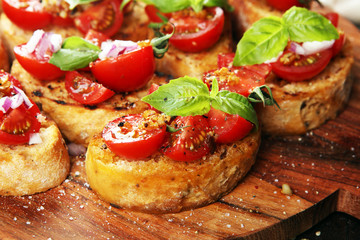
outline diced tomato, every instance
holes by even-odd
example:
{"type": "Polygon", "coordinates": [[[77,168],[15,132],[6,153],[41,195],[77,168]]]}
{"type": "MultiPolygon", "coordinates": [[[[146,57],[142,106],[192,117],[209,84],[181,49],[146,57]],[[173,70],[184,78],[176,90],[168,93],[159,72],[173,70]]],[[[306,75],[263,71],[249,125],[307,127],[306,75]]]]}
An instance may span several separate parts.
{"type": "Polygon", "coordinates": [[[241,139],[248,135],[253,127],[251,123],[238,115],[232,115],[225,113],[219,110],[212,108],[207,115],[210,127],[214,131],[215,135],[215,142],[220,143],[231,143],[241,139]]]}
{"type": "Polygon", "coordinates": [[[163,13],[158,10],[154,5],[147,5],[145,8],[145,12],[147,15],[150,21],[151,22],[160,23],[164,21],[157,15],[160,14],[164,16],[164,17],[169,18],[171,17],[171,13],[163,13]]]}
{"type": "Polygon", "coordinates": [[[2,8],[7,17],[15,24],[20,27],[24,29],[30,30],[34,30],[43,28],[49,24],[52,19],[52,15],[49,13],[44,11],[42,6],[40,0],[2,0],[2,8]]]}
{"type": "Polygon", "coordinates": [[[82,104],[91,105],[97,104],[102,102],[112,97],[115,93],[102,85],[87,78],[83,75],[76,71],[71,71],[66,73],[65,82],[65,87],[69,94],[71,98],[82,104]]]}
{"type": "Polygon", "coordinates": [[[336,27],[338,27],[339,16],[340,15],[334,12],[330,12],[330,13],[325,14],[325,17],[330,20],[332,24],[336,27]]]}
{"type": "Polygon", "coordinates": [[[105,0],[96,3],[89,7],[77,17],[76,17],[74,21],[75,25],[81,32],[85,34],[91,29],[95,30],[104,34],[110,37],[116,33],[117,33],[122,24],[123,20],[123,14],[120,10],[120,1],[116,0],[105,0]]]}
{"type": "Polygon", "coordinates": [[[166,126],[165,122],[159,124],[161,116],[152,111],[146,111],[142,114],[129,115],[115,119],[106,125],[103,131],[102,136],[110,150],[116,154],[129,160],[137,160],[146,158],[157,151],[160,147],[164,139],[166,131],[166,126]]]}
{"type": "Polygon", "coordinates": [[[111,89],[120,92],[124,92],[133,91],[142,87],[151,79],[155,71],[155,59],[153,54],[153,50],[151,45],[147,45],[149,46],[142,47],[130,52],[122,54],[116,57],[112,58],[108,58],[104,60],[98,60],[90,64],[90,68],[98,82],[111,89]]]}
{"type": "Polygon", "coordinates": [[[31,75],[40,80],[53,80],[63,76],[65,72],[61,70],[61,69],[54,65],[49,63],[49,61],[51,57],[50,55],[46,55],[41,58],[39,58],[33,53],[28,53],[28,52],[25,48],[25,44],[21,45],[19,45],[14,48],[14,53],[16,58],[24,69],[31,74],[31,75]]]}
{"type": "Polygon", "coordinates": [[[52,23],[54,25],[62,27],[69,27],[74,26],[74,19],[72,17],[68,17],[64,18],[59,16],[53,16],[51,24],[52,23]]]}
{"type": "Polygon", "coordinates": [[[171,124],[172,127],[179,130],[176,132],[169,134],[167,139],[165,143],[162,148],[163,153],[170,158],[176,161],[184,161],[188,162],[197,160],[201,158],[209,153],[211,149],[211,137],[209,133],[210,129],[209,124],[206,118],[202,116],[187,116],[185,117],[177,117],[171,124]]]}
{"type": "Polygon", "coordinates": [[[265,78],[259,74],[245,68],[237,68],[229,69],[224,67],[218,70],[214,70],[206,73],[203,75],[203,79],[210,89],[214,78],[218,80],[219,90],[226,90],[240,94],[246,97],[252,92],[254,88],[261,86],[265,84],[265,78]]]}
{"type": "Polygon", "coordinates": [[[89,29],[89,30],[86,34],[84,38],[86,40],[90,42],[99,47],[101,47],[102,42],[106,41],[110,39],[109,37],[102,33],[94,30],[93,29],[89,29]]]}
{"type": "Polygon", "coordinates": [[[342,31],[339,36],[339,39],[335,40],[334,44],[332,48],[333,52],[333,56],[336,56],[341,50],[345,42],[345,35],[342,31]]]}

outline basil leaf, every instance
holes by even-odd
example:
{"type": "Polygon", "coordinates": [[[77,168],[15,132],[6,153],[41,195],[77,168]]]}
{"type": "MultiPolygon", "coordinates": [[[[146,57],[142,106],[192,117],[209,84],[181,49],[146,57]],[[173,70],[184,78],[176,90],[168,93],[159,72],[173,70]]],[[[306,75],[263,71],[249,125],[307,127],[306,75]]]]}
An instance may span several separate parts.
{"type": "Polygon", "coordinates": [[[253,107],[246,97],[236,93],[228,91],[221,91],[215,96],[217,97],[213,98],[211,103],[213,108],[217,109],[229,114],[236,114],[240,116],[249,121],[255,125],[257,130],[259,124],[256,113],[253,107]]]}
{"type": "Polygon", "coordinates": [[[328,19],[323,16],[319,14],[303,8],[293,7],[284,13],[283,18],[284,23],[288,30],[291,40],[296,42],[317,41],[321,41],[337,39],[340,37],[337,30],[334,26],[328,19]]]}
{"type": "Polygon", "coordinates": [[[268,17],[260,20],[253,24],[253,26],[247,31],[245,33],[242,38],[239,42],[237,46],[237,50],[234,58],[233,65],[236,66],[251,65],[264,63],[266,61],[274,58],[278,56],[280,52],[284,50],[288,42],[289,36],[287,31],[282,22],[281,18],[275,17],[268,17]]]}
{"type": "Polygon", "coordinates": [[[158,10],[164,13],[168,13],[172,12],[179,11],[186,8],[190,6],[190,0],[166,0],[168,1],[160,0],[146,0],[142,1],[149,5],[155,5],[158,10]]]}
{"type": "Polygon", "coordinates": [[[55,65],[62,70],[66,71],[70,71],[85,67],[91,62],[96,60],[100,52],[100,48],[79,37],[68,37],[64,42],[61,49],[55,53],[53,55],[49,61],[50,63],[55,65]]]}
{"type": "Polygon", "coordinates": [[[264,85],[262,86],[257,87],[249,94],[248,98],[249,102],[260,103],[262,102],[264,106],[269,106],[276,105],[280,110],[280,107],[276,101],[273,97],[271,89],[268,86],[264,85]],[[265,91],[262,89],[267,89],[268,93],[265,91]]]}
{"type": "Polygon", "coordinates": [[[76,6],[84,4],[86,4],[97,1],[98,0],[65,0],[65,2],[66,2],[70,5],[69,8],[71,10],[73,10],[76,6]]]}
{"type": "Polygon", "coordinates": [[[228,11],[232,11],[233,8],[228,4],[227,0],[143,0],[146,4],[151,5],[155,5],[156,8],[160,11],[164,13],[167,13],[179,11],[184,9],[190,7],[196,12],[198,12],[202,10],[204,6],[208,7],[212,7],[217,6],[221,7],[228,11]]]}
{"type": "Polygon", "coordinates": [[[234,10],[234,8],[226,1],[228,0],[204,0],[204,6],[209,7],[213,7],[217,6],[223,8],[225,10],[230,12],[234,10]]]}
{"type": "Polygon", "coordinates": [[[141,100],[150,104],[155,108],[161,111],[170,116],[178,116],[201,115],[206,114],[210,109],[209,91],[206,85],[201,81],[195,78],[187,76],[170,81],[169,84],[160,86],[158,90],[149,95],[146,96],[141,100]]]}

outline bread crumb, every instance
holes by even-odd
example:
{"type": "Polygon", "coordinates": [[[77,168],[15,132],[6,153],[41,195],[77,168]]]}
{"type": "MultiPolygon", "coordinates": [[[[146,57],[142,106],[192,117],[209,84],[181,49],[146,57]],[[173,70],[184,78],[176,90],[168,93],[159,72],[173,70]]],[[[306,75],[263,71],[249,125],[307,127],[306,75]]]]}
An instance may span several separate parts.
{"type": "Polygon", "coordinates": [[[293,193],[290,186],[286,183],[284,183],[283,185],[282,183],[282,188],[281,193],[287,195],[291,196],[293,193]]]}

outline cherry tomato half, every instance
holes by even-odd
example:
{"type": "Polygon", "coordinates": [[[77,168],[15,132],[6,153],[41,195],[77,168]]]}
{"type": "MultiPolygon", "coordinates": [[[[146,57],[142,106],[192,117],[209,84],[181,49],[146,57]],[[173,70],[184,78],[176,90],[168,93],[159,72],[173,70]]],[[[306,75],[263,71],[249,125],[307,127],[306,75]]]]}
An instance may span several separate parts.
{"type": "Polygon", "coordinates": [[[86,34],[84,38],[86,40],[90,42],[99,47],[101,47],[102,42],[109,40],[110,38],[104,34],[100,32],[96,31],[92,29],[90,29],[86,34]]]}
{"type": "Polygon", "coordinates": [[[120,1],[116,0],[103,0],[103,1],[96,3],[88,8],[77,17],[76,17],[74,21],[75,25],[81,32],[85,34],[91,29],[98,31],[110,37],[116,33],[122,25],[123,19],[123,14],[120,10],[120,1]]]}
{"type": "Polygon", "coordinates": [[[287,50],[279,57],[278,62],[272,63],[273,71],[276,75],[290,82],[294,82],[306,80],[310,79],[317,75],[327,66],[333,55],[333,49],[329,48],[321,52],[306,56],[298,55],[295,53],[287,50]]]}
{"type": "Polygon", "coordinates": [[[294,6],[302,7],[305,5],[301,4],[298,0],[267,0],[268,4],[277,9],[281,11],[285,11],[294,6]]]}
{"type": "Polygon", "coordinates": [[[177,117],[171,124],[171,126],[179,130],[176,132],[169,134],[167,139],[165,143],[162,148],[163,153],[170,158],[176,161],[184,161],[188,162],[197,160],[201,158],[209,153],[211,149],[210,145],[211,139],[209,132],[210,129],[209,124],[206,118],[202,116],[188,116],[184,117],[177,117]]]}
{"type": "Polygon", "coordinates": [[[164,139],[166,131],[166,125],[158,123],[157,119],[161,116],[157,114],[151,114],[149,117],[147,111],[142,114],[137,114],[129,115],[115,119],[106,125],[103,131],[102,136],[110,150],[119,156],[124,157],[129,160],[134,160],[143,159],[151,155],[159,149],[164,139]]]}
{"type": "Polygon", "coordinates": [[[14,48],[14,53],[16,58],[24,69],[31,74],[31,75],[40,80],[53,80],[63,76],[64,75],[64,71],[60,70],[61,69],[54,65],[49,63],[50,57],[52,56],[46,55],[41,59],[39,59],[32,53],[28,53],[25,47],[25,44],[22,45],[19,45],[14,48]]]}
{"type": "Polygon", "coordinates": [[[122,92],[133,91],[140,88],[146,84],[152,77],[155,71],[155,59],[153,54],[153,50],[151,45],[149,45],[127,53],[118,56],[114,58],[108,58],[104,60],[98,60],[90,64],[90,68],[98,82],[111,89],[115,91],[122,92]]]}
{"type": "Polygon", "coordinates": [[[173,36],[169,40],[172,45],[181,50],[187,52],[199,52],[207,49],[214,45],[219,39],[223,30],[224,24],[224,11],[219,7],[213,7],[209,8],[204,8],[200,13],[196,13],[192,10],[188,9],[173,13],[171,18],[169,20],[170,23],[174,24],[175,28],[175,32],[173,36]]]}
{"type": "Polygon", "coordinates": [[[220,143],[231,143],[241,139],[248,135],[253,127],[251,123],[238,115],[233,115],[225,113],[219,110],[212,108],[207,115],[210,127],[214,131],[215,135],[215,142],[220,143]]]}
{"type": "Polygon", "coordinates": [[[18,26],[24,29],[33,30],[40,29],[46,26],[51,22],[52,18],[51,14],[44,11],[40,1],[38,0],[2,0],[2,8],[4,12],[11,21],[18,26]]]}
{"type": "Polygon", "coordinates": [[[76,71],[71,71],[66,73],[65,80],[65,87],[71,97],[72,98],[81,104],[92,105],[100,103],[112,97],[115,93],[102,85],[87,78],[76,71]]]}

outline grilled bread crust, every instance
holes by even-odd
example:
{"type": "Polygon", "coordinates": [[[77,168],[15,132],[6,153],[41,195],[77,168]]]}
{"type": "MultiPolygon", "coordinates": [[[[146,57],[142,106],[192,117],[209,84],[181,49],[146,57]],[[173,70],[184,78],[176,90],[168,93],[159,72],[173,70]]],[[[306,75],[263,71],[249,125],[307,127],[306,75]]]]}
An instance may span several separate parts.
{"type": "Polygon", "coordinates": [[[42,141],[41,143],[32,145],[25,144],[17,145],[12,145],[0,144],[0,195],[10,195],[17,196],[34,194],[40,192],[42,192],[59,185],[65,180],[69,172],[70,162],[66,146],[59,130],[53,121],[45,119],[41,124],[40,134],[42,141]]]}
{"type": "Polygon", "coordinates": [[[106,101],[96,105],[91,106],[81,104],[72,99],[65,88],[65,80],[62,78],[52,81],[42,81],[32,77],[15,59],[11,70],[11,74],[18,79],[21,83],[25,92],[48,116],[54,120],[59,127],[65,138],[72,142],[87,146],[92,136],[97,133],[101,132],[104,126],[110,121],[116,118],[127,114],[140,113],[147,109],[149,105],[139,100],[148,93],[148,89],[152,83],[162,84],[169,80],[167,78],[154,76],[152,80],[145,87],[138,91],[123,94],[119,93],[115,95],[106,101]]]}
{"type": "Polygon", "coordinates": [[[199,160],[192,162],[180,162],[170,159],[161,153],[157,153],[142,161],[128,161],[120,158],[109,150],[101,136],[97,135],[92,139],[88,147],[85,164],[87,177],[90,186],[102,199],[122,208],[152,213],[162,213],[175,212],[200,207],[213,202],[232,190],[247,173],[253,164],[260,144],[260,131],[254,132],[243,139],[233,143],[218,145],[214,152],[199,160]]]}

